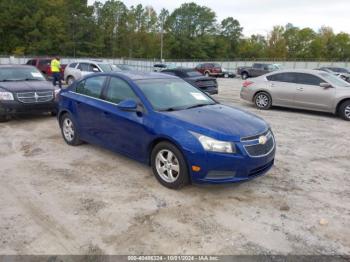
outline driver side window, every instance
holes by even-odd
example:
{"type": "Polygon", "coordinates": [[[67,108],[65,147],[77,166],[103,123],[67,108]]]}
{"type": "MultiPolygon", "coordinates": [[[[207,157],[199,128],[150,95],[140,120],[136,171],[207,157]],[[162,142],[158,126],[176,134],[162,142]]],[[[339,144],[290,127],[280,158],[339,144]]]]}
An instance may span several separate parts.
{"type": "Polygon", "coordinates": [[[115,77],[111,77],[108,89],[106,95],[106,99],[104,100],[117,104],[126,99],[132,99],[136,101],[138,103],[139,99],[132,89],[128,84],[128,83],[121,79],[115,77]]]}

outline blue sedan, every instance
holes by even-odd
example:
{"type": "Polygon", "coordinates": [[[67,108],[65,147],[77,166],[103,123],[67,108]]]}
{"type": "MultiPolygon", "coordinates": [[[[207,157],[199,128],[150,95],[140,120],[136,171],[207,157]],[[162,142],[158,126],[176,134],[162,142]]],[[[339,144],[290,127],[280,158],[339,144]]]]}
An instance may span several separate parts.
{"type": "Polygon", "coordinates": [[[164,74],[154,73],[128,72],[124,73],[104,73],[88,76],[60,92],[58,118],[64,140],[70,145],[75,146],[86,142],[104,147],[150,165],[157,180],[166,187],[177,189],[189,183],[228,183],[246,181],[264,174],[273,166],[275,155],[275,141],[274,136],[268,124],[260,118],[254,115],[235,108],[220,104],[208,95],[190,84],[176,77],[164,74]]]}

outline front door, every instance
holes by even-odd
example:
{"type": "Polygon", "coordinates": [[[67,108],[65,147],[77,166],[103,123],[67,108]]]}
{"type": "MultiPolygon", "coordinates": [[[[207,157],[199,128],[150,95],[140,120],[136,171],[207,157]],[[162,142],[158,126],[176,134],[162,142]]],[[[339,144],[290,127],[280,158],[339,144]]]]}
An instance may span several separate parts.
{"type": "Polygon", "coordinates": [[[321,111],[331,111],[333,104],[333,98],[336,92],[335,88],[325,88],[320,86],[320,84],[326,81],[317,76],[312,74],[302,73],[296,73],[297,77],[297,81],[298,85],[296,89],[295,103],[298,108],[321,111]]]}
{"type": "Polygon", "coordinates": [[[135,93],[130,85],[125,81],[117,77],[111,77],[108,86],[107,86],[103,96],[106,101],[105,103],[104,112],[102,119],[102,125],[104,126],[103,139],[106,145],[112,149],[127,154],[132,157],[140,159],[147,157],[147,146],[151,139],[151,135],[145,124],[147,120],[147,112],[145,112],[139,98],[135,93]],[[126,99],[133,99],[140,105],[140,109],[138,112],[130,111],[126,111],[119,109],[117,104],[126,99]]]}

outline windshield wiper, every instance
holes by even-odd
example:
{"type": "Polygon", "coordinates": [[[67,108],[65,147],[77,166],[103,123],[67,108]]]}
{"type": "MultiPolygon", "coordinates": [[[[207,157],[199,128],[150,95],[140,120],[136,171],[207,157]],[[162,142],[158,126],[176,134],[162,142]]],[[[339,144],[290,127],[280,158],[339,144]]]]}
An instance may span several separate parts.
{"type": "Polygon", "coordinates": [[[168,112],[180,110],[179,108],[169,107],[171,108],[162,109],[158,111],[167,112],[168,112]]]}
{"type": "Polygon", "coordinates": [[[202,104],[198,104],[187,107],[186,109],[197,108],[197,107],[201,107],[209,105],[213,105],[216,103],[206,104],[208,103],[204,103],[202,104]]]}

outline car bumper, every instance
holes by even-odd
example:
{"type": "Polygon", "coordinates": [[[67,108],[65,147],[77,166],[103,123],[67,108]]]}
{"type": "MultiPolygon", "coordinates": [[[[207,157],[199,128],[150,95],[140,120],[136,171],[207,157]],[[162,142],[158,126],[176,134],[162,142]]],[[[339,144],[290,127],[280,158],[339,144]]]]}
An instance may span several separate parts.
{"type": "Polygon", "coordinates": [[[196,184],[200,184],[205,183],[214,184],[233,183],[247,181],[263,175],[265,174],[273,167],[275,158],[276,148],[275,142],[273,142],[273,146],[269,152],[266,155],[254,157],[249,155],[245,149],[245,145],[241,143],[236,145],[237,149],[237,154],[227,154],[211,152],[193,153],[186,154],[189,162],[190,171],[192,182],[196,184]],[[196,172],[192,171],[192,166],[200,167],[200,171],[196,172]]]}
{"type": "Polygon", "coordinates": [[[253,94],[248,90],[246,89],[248,88],[242,88],[240,94],[240,98],[249,102],[252,102],[253,100],[253,94]]]}
{"type": "Polygon", "coordinates": [[[5,115],[27,114],[34,113],[41,113],[48,112],[57,111],[57,103],[56,101],[52,101],[43,103],[27,103],[29,104],[19,102],[17,101],[3,101],[1,102],[0,103],[0,114],[5,115]]]}

